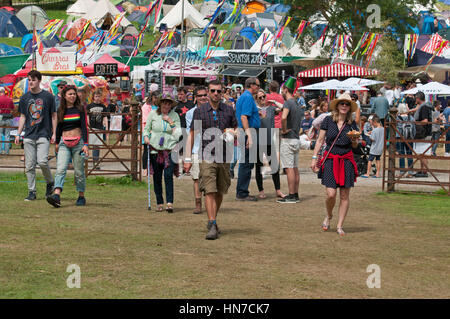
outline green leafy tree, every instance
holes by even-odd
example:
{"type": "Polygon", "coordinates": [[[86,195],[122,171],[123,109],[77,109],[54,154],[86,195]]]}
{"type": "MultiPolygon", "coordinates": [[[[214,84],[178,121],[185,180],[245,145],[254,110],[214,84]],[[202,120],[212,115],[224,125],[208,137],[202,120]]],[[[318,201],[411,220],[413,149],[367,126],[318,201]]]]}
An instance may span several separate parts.
{"type": "Polygon", "coordinates": [[[393,84],[398,84],[400,81],[398,75],[399,71],[404,68],[404,57],[402,52],[398,50],[397,43],[395,39],[389,36],[385,36],[380,39],[379,45],[379,52],[376,56],[372,66],[381,72],[378,74],[377,79],[393,84]]]}
{"type": "Polygon", "coordinates": [[[379,33],[397,35],[412,33],[411,27],[415,27],[420,19],[412,12],[411,8],[420,5],[430,8],[435,4],[437,0],[338,0],[295,0],[293,1],[285,1],[292,6],[289,14],[293,19],[289,26],[295,34],[298,23],[302,20],[308,20],[318,14],[318,17],[325,20],[329,27],[328,36],[333,37],[338,34],[342,34],[351,35],[350,49],[355,49],[361,36],[365,32],[379,33]],[[379,20],[377,17],[379,12],[379,20]]]}

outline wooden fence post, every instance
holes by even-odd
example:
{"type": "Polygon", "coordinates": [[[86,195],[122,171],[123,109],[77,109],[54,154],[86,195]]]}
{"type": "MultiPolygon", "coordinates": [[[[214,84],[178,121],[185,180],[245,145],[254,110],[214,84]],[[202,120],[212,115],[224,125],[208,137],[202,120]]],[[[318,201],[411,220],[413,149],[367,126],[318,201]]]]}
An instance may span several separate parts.
{"type": "Polygon", "coordinates": [[[134,99],[132,99],[131,104],[132,117],[131,142],[131,164],[132,180],[137,181],[138,179],[138,168],[139,170],[138,163],[138,149],[139,145],[138,136],[137,131],[138,133],[138,107],[139,103],[134,99]]]}
{"type": "Polygon", "coordinates": [[[388,150],[389,151],[388,170],[387,192],[395,192],[395,164],[396,156],[395,158],[396,146],[394,140],[396,136],[395,128],[397,125],[397,117],[398,109],[395,107],[389,109],[389,123],[388,129],[389,133],[389,137],[384,137],[390,140],[388,150]]]}

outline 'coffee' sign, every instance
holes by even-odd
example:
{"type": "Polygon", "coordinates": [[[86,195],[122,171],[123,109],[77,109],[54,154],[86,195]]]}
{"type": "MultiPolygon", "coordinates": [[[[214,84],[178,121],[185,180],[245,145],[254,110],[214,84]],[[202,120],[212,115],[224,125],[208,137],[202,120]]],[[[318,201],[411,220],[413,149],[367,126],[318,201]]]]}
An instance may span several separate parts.
{"type": "Polygon", "coordinates": [[[115,63],[107,63],[103,64],[94,64],[94,72],[96,76],[117,76],[118,74],[118,65],[115,63]]]}
{"type": "Polygon", "coordinates": [[[43,72],[65,72],[76,71],[76,55],[72,52],[46,52],[41,56],[37,54],[36,61],[36,66],[38,71],[43,72]]]}

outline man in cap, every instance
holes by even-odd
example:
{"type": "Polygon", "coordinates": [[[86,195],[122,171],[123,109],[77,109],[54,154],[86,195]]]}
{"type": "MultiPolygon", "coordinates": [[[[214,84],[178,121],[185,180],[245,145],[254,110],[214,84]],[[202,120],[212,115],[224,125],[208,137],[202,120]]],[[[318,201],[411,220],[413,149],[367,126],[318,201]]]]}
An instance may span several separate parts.
{"type": "Polygon", "coordinates": [[[294,77],[290,77],[285,83],[282,88],[282,95],[285,100],[281,121],[282,126],[280,148],[280,159],[282,168],[285,168],[288,182],[289,195],[276,201],[279,203],[296,203],[300,201],[298,193],[300,179],[298,167],[300,144],[299,133],[304,115],[304,111],[298,104],[293,95],[296,87],[296,80],[294,77]]]}

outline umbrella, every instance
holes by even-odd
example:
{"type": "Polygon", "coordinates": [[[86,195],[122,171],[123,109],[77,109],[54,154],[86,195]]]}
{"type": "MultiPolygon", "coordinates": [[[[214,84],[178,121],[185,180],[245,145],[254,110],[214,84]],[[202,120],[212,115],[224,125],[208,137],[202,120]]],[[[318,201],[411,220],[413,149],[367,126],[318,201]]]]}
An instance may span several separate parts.
{"type": "Polygon", "coordinates": [[[298,88],[304,90],[330,90],[359,91],[368,90],[368,89],[356,84],[347,84],[335,79],[331,80],[302,87],[298,88]]]}
{"type": "Polygon", "coordinates": [[[430,82],[422,86],[418,87],[402,92],[402,94],[414,94],[420,91],[424,93],[424,94],[441,95],[450,95],[450,86],[437,82],[430,82]]]}
{"type": "Polygon", "coordinates": [[[341,82],[347,84],[355,84],[361,86],[368,86],[372,85],[381,84],[385,82],[373,80],[360,78],[352,77],[349,78],[341,82]]]}

